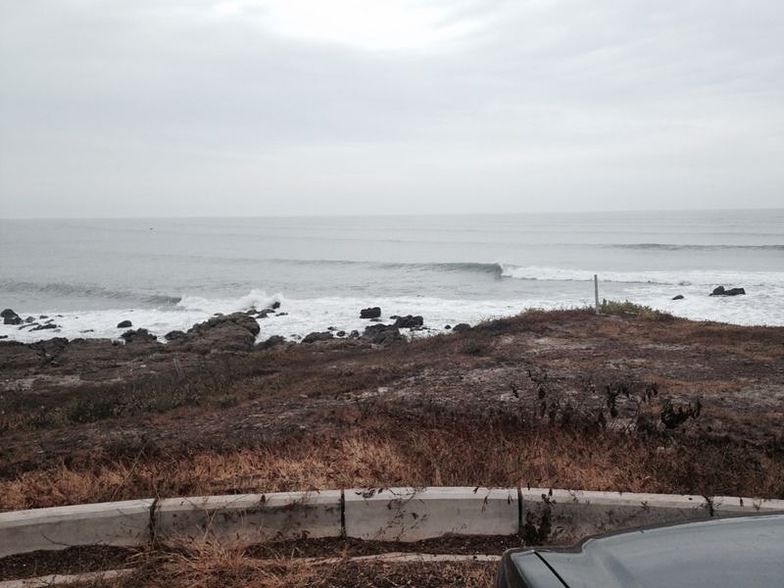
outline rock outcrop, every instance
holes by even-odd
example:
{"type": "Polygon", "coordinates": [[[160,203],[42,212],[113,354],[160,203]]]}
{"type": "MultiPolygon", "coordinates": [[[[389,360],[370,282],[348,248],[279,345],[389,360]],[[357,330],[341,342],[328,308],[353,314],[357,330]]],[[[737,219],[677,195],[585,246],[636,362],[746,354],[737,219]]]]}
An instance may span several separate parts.
{"type": "Polygon", "coordinates": [[[381,307],[371,307],[369,308],[365,308],[360,311],[360,319],[373,319],[380,318],[381,314],[381,307]]]}
{"type": "Polygon", "coordinates": [[[11,309],[4,309],[0,314],[3,320],[3,323],[7,325],[17,325],[22,324],[23,320],[16,312],[11,309]]]}
{"type": "Polygon", "coordinates": [[[739,287],[727,289],[723,286],[717,286],[712,292],[709,296],[729,296],[746,295],[745,288],[739,287]]]}
{"type": "Polygon", "coordinates": [[[256,319],[241,312],[228,315],[222,315],[214,317],[203,323],[198,324],[189,329],[185,336],[172,342],[172,344],[183,345],[187,350],[201,353],[249,351],[254,347],[260,328],[256,319]]]}

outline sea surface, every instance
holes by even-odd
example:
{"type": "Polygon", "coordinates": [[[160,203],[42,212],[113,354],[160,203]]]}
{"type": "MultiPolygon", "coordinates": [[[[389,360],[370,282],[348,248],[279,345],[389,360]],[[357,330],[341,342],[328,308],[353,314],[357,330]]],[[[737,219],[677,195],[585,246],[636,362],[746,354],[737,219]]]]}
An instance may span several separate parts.
{"type": "Polygon", "coordinates": [[[535,308],[550,309],[594,305],[594,274],[598,275],[601,299],[635,302],[684,317],[746,325],[784,325],[784,209],[767,210],[448,216],[128,219],[98,220],[0,220],[0,307],[14,309],[21,317],[46,315],[59,329],[32,332],[30,327],[0,325],[0,336],[27,342],[53,337],[117,337],[124,331],[115,325],[126,319],[161,336],[174,329],[183,330],[216,314],[264,307],[280,301],[279,313],[260,320],[259,341],[276,334],[295,340],[312,331],[362,329],[369,323],[358,318],[361,308],[380,305],[385,319],[392,315],[421,314],[433,333],[464,321],[471,324],[535,308]],[[717,286],[746,288],[746,296],[710,297],[710,292],[717,286]]]}

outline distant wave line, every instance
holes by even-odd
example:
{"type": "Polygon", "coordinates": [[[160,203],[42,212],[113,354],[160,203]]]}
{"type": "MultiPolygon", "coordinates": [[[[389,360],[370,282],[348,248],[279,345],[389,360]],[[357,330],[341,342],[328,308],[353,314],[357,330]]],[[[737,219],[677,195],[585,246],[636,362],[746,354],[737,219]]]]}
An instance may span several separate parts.
{"type": "Polygon", "coordinates": [[[784,251],[784,245],[776,244],[752,245],[728,244],[684,244],[662,243],[636,243],[632,244],[617,244],[599,245],[602,247],[619,249],[642,250],[652,250],[675,251],[681,250],[688,251],[709,251],[738,250],[761,251],[784,251]]]}
{"type": "Polygon", "coordinates": [[[0,289],[8,292],[37,293],[49,295],[72,296],[88,298],[100,298],[114,300],[131,300],[148,304],[168,306],[175,306],[181,301],[181,297],[158,294],[148,294],[136,293],[125,290],[113,290],[98,286],[65,283],[61,282],[43,283],[3,280],[0,284],[0,289]]]}

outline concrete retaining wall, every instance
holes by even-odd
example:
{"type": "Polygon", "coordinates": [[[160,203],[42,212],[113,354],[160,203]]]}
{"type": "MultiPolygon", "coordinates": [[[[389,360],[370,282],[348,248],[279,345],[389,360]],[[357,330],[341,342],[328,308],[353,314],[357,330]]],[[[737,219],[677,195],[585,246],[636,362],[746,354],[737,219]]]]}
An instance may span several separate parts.
{"type": "Polygon", "coordinates": [[[760,512],[784,511],[784,501],[733,497],[712,497],[576,491],[541,489],[439,488],[392,488],[333,491],[217,496],[119,502],[0,513],[0,556],[40,550],[55,550],[77,545],[141,546],[150,542],[207,541],[233,547],[279,539],[349,536],[367,540],[413,541],[450,534],[467,535],[512,535],[520,532],[528,542],[570,542],[591,534],[649,524],[760,512]]]}

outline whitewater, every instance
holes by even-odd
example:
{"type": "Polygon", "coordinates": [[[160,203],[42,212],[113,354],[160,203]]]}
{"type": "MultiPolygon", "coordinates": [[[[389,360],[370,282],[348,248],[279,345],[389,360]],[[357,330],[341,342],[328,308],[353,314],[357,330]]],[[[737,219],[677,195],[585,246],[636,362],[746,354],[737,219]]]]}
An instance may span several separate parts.
{"type": "Polygon", "coordinates": [[[422,315],[431,334],[451,326],[513,315],[530,308],[553,309],[587,306],[594,303],[593,275],[600,277],[600,298],[634,302],[687,318],[747,325],[784,325],[784,209],[766,210],[696,211],[450,216],[21,220],[0,220],[0,305],[38,322],[52,321],[58,328],[34,332],[29,325],[0,325],[0,338],[29,342],[52,337],[117,337],[124,331],[116,326],[124,319],[161,337],[171,330],[183,330],[218,313],[263,309],[278,301],[279,311],[260,321],[260,341],[275,334],[296,340],[315,330],[361,330],[369,323],[358,316],[361,308],[380,306],[385,320],[394,315],[422,315]],[[709,293],[717,286],[744,287],[746,296],[712,298],[709,293]]]}

